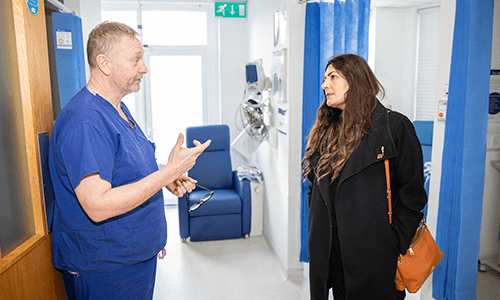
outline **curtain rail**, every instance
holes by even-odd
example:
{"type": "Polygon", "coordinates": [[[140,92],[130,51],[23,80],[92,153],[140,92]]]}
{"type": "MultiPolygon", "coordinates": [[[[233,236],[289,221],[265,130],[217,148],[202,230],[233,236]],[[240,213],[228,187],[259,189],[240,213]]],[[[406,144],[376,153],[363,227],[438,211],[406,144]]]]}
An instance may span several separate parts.
{"type": "Polygon", "coordinates": [[[45,0],[45,2],[47,2],[59,9],[59,12],[63,12],[70,13],[74,14],[74,12],[69,8],[62,3],[56,0],[45,0]]]}

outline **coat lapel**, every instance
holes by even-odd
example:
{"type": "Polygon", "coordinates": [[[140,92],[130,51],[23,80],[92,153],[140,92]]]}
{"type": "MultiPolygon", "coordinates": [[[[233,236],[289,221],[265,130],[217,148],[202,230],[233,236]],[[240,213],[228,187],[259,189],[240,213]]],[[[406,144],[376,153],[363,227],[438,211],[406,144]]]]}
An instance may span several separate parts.
{"type": "Polygon", "coordinates": [[[319,182],[319,189],[321,196],[323,200],[328,210],[330,216],[332,212],[332,205],[330,189],[330,184],[332,176],[330,175],[323,177],[319,182]]]}
{"type": "Polygon", "coordinates": [[[387,110],[379,101],[372,115],[372,125],[346,163],[341,173],[340,178],[339,186],[348,178],[360,172],[368,166],[374,163],[397,156],[397,150],[390,131],[388,115],[387,110]]]}
{"type": "MultiPolygon", "coordinates": [[[[340,175],[339,182],[339,186],[348,178],[360,172],[368,166],[374,163],[397,156],[397,150],[391,135],[387,110],[379,101],[372,115],[372,125],[346,163],[340,175]],[[384,150],[382,154],[382,146],[384,150]]],[[[330,189],[331,175],[319,180],[319,190],[325,204],[329,212],[332,212],[331,194],[330,189]]]]}

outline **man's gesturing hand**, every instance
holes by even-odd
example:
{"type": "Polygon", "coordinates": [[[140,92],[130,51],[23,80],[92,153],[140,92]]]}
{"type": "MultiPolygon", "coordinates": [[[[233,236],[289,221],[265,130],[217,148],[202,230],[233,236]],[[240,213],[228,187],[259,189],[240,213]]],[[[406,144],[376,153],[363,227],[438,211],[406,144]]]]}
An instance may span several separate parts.
{"type": "Polygon", "coordinates": [[[179,177],[187,172],[195,165],[197,157],[211,144],[211,139],[202,144],[196,140],[192,141],[196,147],[188,148],[181,147],[184,141],[184,135],[180,133],[176,144],[173,148],[169,156],[167,165],[166,166],[174,172],[175,178],[179,177]]]}

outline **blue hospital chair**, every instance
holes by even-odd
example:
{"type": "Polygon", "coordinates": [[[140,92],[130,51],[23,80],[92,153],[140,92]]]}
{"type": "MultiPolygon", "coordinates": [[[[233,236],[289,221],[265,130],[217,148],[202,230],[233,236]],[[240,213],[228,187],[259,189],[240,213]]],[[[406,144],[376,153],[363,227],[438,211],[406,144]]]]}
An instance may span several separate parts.
{"type": "MultiPolygon", "coordinates": [[[[421,144],[423,156],[424,166],[424,188],[429,196],[429,192],[431,169],[432,143],[433,135],[433,121],[414,121],[413,124],[415,128],[417,136],[421,144]]],[[[423,208],[424,216],[426,218],[427,211],[427,205],[423,208]]]]}
{"type": "Polygon", "coordinates": [[[424,160],[424,164],[431,161],[432,150],[433,128],[433,121],[414,121],[413,124],[415,128],[417,136],[418,137],[422,147],[423,156],[424,160]]]}
{"type": "Polygon", "coordinates": [[[190,127],[186,129],[186,146],[189,148],[193,147],[193,140],[197,140],[203,143],[209,139],[213,140],[210,145],[198,158],[194,167],[188,172],[188,176],[198,181],[200,185],[214,191],[213,197],[193,212],[188,212],[188,201],[190,206],[198,202],[208,191],[198,187],[190,193],[178,199],[179,226],[181,239],[185,241],[189,237],[191,241],[201,241],[240,238],[249,234],[251,229],[251,196],[250,183],[248,179],[238,180],[237,171],[232,170],[230,151],[230,140],[229,127],[225,125],[210,125],[204,126],[190,127]]]}

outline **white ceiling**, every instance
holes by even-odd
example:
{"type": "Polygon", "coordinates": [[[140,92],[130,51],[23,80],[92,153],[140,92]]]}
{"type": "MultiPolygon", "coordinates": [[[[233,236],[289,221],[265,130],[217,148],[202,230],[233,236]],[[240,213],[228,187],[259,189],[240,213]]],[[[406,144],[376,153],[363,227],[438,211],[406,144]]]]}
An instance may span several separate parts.
{"type": "Polygon", "coordinates": [[[385,7],[402,8],[406,8],[410,7],[427,5],[432,4],[438,4],[442,1],[440,0],[371,0],[371,6],[374,7],[385,7]]]}

